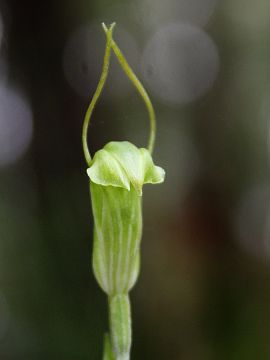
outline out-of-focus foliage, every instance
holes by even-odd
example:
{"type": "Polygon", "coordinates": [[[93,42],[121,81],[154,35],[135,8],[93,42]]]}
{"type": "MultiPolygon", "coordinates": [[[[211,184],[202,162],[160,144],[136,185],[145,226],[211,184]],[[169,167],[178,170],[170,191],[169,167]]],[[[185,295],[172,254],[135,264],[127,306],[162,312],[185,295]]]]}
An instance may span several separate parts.
{"type": "MultiPolygon", "coordinates": [[[[157,113],[158,132],[154,161],[166,169],[166,182],[158,188],[144,187],[144,232],[142,244],[142,269],[137,286],[132,292],[134,340],[132,351],[132,359],[209,360],[269,359],[270,355],[269,335],[270,325],[270,180],[269,172],[270,66],[269,34],[270,28],[270,4],[268,0],[195,0],[73,1],[49,0],[44,2],[5,0],[0,3],[0,358],[16,360],[57,359],[101,359],[103,333],[107,325],[106,303],[92,275],[91,262],[93,225],[88,190],[88,181],[81,145],[81,129],[84,113],[100,75],[105,38],[100,23],[117,21],[115,38],[151,96],[157,113]]],[[[89,143],[93,153],[109,141],[128,140],[140,147],[146,146],[148,130],[147,116],[144,106],[114,59],[104,94],[95,111],[90,130],[89,143]]]]}

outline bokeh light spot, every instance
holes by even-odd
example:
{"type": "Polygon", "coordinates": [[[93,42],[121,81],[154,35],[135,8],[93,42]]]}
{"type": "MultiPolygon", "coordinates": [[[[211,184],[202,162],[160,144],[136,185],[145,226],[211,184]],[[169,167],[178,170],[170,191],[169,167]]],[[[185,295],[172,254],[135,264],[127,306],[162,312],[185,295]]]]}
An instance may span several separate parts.
{"type": "MultiPolygon", "coordinates": [[[[64,73],[69,84],[80,96],[87,98],[91,97],[96,88],[100,76],[103,60],[105,44],[105,35],[100,25],[99,26],[90,24],[77,28],[68,40],[64,51],[63,60],[64,73]]],[[[116,60],[112,54],[110,70],[104,93],[105,98],[110,97],[115,98],[125,96],[132,87],[116,60]]],[[[138,67],[139,59],[139,54],[137,45],[131,35],[124,30],[118,25],[114,37],[120,45],[123,52],[134,70],[138,67]]]]}
{"type": "Polygon", "coordinates": [[[26,151],[30,143],[32,137],[33,129],[32,114],[31,109],[26,99],[17,92],[6,87],[1,86],[0,89],[0,166],[11,164],[20,158],[26,151]]]}
{"type": "Polygon", "coordinates": [[[157,28],[160,24],[164,24],[168,22],[180,21],[184,23],[188,23],[201,26],[205,25],[208,21],[212,14],[216,6],[217,0],[169,0],[165,1],[161,0],[141,0],[142,4],[136,8],[141,12],[140,19],[143,19],[143,24],[147,27],[157,28]]]}
{"type": "Polygon", "coordinates": [[[157,31],[147,44],[144,51],[142,59],[142,67],[143,75],[151,90],[159,99],[167,103],[178,104],[186,103],[196,99],[204,94],[212,85],[217,76],[219,65],[219,58],[217,49],[215,45],[205,32],[193,26],[185,24],[169,24],[157,31]]]}

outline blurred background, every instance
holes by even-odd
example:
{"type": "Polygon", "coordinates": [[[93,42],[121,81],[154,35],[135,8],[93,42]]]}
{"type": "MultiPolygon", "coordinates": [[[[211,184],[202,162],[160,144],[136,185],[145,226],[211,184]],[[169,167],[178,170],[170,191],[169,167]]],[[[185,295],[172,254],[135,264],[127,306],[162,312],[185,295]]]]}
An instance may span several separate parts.
{"type": "MultiPolygon", "coordinates": [[[[138,282],[132,293],[134,339],[131,359],[208,360],[270,359],[270,165],[270,2],[266,0],[132,0],[71,0],[23,1],[7,0],[0,3],[0,358],[4,360],[69,359],[101,359],[103,333],[108,328],[106,298],[96,283],[91,268],[92,236],[93,227],[86,169],[81,146],[81,130],[84,114],[100,76],[105,39],[100,23],[117,21],[114,37],[151,96],[157,115],[158,129],[154,160],[167,171],[166,182],[160,186],[144,187],[144,231],[142,245],[142,271],[138,282]]],[[[95,111],[90,130],[89,143],[93,153],[110,140],[129,140],[140,146],[146,146],[149,128],[145,106],[113,58],[107,86],[95,111]]]]}

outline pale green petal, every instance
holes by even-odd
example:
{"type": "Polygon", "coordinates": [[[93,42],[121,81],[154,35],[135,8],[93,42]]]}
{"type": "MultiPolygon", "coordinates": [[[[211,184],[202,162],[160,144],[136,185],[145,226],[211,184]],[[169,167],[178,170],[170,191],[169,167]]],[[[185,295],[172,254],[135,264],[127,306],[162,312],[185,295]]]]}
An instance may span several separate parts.
{"type": "Polygon", "coordinates": [[[145,184],[147,183],[156,184],[164,182],[165,172],[161,167],[154,165],[152,158],[148,150],[143,148],[140,149],[143,163],[144,174],[144,178],[143,183],[145,184]]]}
{"type": "Polygon", "coordinates": [[[107,144],[104,148],[114,157],[118,160],[122,167],[125,171],[131,183],[135,189],[140,196],[142,192],[142,187],[144,179],[144,170],[141,156],[140,151],[136,146],[129,142],[124,141],[122,142],[111,142],[107,144]]]}
{"type": "Polygon", "coordinates": [[[87,173],[91,180],[93,182],[100,185],[107,186],[121,187],[130,190],[130,183],[128,178],[125,172],[119,163],[110,153],[103,149],[98,151],[95,155],[93,159],[93,165],[87,169],[87,173]]]}
{"type": "Polygon", "coordinates": [[[143,184],[148,183],[156,184],[164,181],[165,171],[161,168],[154,165],[151,155],[148,150],[143,148],[139,149],[129,142],[124,141],[122,142],[110,142],[101,150],[96,153],[93,159],[92,166],[87,171],[90,178],[94,183],[106,186],[122,187],[130,191],[130,183],[132,185],[138,195],[142,196],[142,188],[143,184]]]}

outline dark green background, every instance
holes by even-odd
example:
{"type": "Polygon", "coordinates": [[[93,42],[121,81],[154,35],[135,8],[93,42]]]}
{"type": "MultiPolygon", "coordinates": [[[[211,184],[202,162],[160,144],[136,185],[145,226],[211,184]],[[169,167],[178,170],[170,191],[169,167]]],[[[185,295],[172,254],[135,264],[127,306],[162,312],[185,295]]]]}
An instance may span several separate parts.
{"type": "MultiPolygon", "coordinates": [[[[269,182],[269,157],[268,140],[270,108],[263,113],[262,106],[268,104],[270,89],[270,4],[263,0],[257,2],[237,0],[217,2],[213,15],[204,29],[216,44],[219,54],[219,73],[211,89],[196,101],[176,106],[165,104],[152,96],[158,119],[158,133],[154,161],[167,170],[165,185],[144,189],[144,229],[142,249],[142,271],[138,282],[131,294],[134,332],[132,359],[205,360],[254,360],[270,358],[270,254],[268,248],[261,245],[262,224],[255,219],[266,216],[260,202],[253,211],[254,215],[244,220],[248,231],[255,228],[251,246],[243,246],[235,226],[239,207],[244,196],[254,189],[263,190],[269,182]],[[187,138],[197,156],[191,156],[184,144],[187,138]],[[194,166],[196,170],[194,176],[187,175],[194,166]]],[[[26,154],[14,164],[0,168],[0,358],[4,360],[67,359],[101,359],[103,334],[107,327],[107,300],[96,284],[91,268],[92,231],[93,227],[86,171],[81,145],[81,127],[88,100],[78,95],[67,82],[63,69],[63,53],[68,38],[77,27],[84,24],[115,21],[132,35],[142,49],[151,33],[140,24],[142,2],[69,0],[27,1],[0,1],[0,9],[4,23],[4,36],[0,53],[9,66],[8,83],[20,87],[29,99],[33,113],[34,129],[32,142],[26,154]]],[[[95,112],[89,138],[93,153],[110,140],[131,140],[141,147],[146,143],[148,127],[145,107],[132,89],[126,97],[102,99],[95,112]]],[[[97,35],[105,45],[101,27],[96,26],[97,35]]],[[[90,92],[95,88],[99,72],[89,85],[90,92]]]]}

